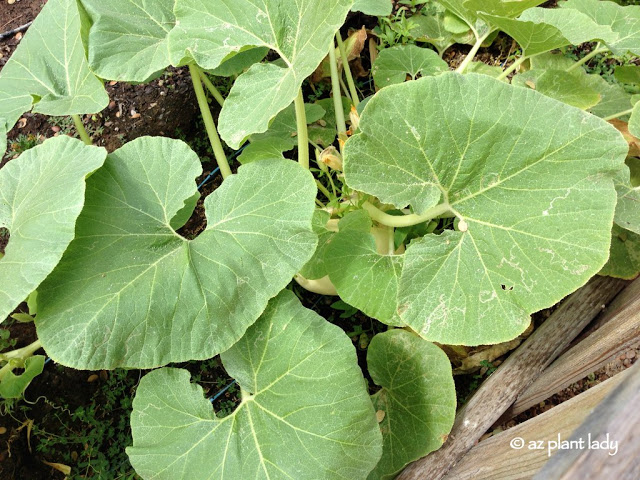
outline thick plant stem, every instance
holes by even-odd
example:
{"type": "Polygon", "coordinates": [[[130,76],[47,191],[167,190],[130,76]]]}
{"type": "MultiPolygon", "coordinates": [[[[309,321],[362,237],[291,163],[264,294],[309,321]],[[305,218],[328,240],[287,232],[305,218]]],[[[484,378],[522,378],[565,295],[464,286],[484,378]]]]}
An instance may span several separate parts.
{"type": "Polygon", "coordinates": [[[344,43],[341,36],[339,32],[336,33],[336,38],[339,48],[340,53],[342,60],[343,67],[349,88],[352,102],[356,108],[359,104],[359,99],[357,91],[353,77],[350,67],[348,57],[344,43]]]}
{"type": "Polygon", "coordinates": [[[304,168],[309,169],[310,164],[309,157],[309,148],[307,124],[304,100],[302,89],[300,89],[295,100],[295,109],[297,128],[298,150],[298,161],[304,168]]]}
{"type": "Polygon", "coordinates": [[[232,173],[230,168],[211,113],[207,101],[203,86],[201,80],[201,70],[197,65],[190,64],[189,67],[191,78],[205,126],[214,154],[215,158],[220,169],[223,179],[229,177],[232,173]]]}
{"type": "Polygon", "coordinates": [[[499,80],[501,80],[505,78],[511,73],[514,71],[523,63],[530,57],[524,56],[522,56],[516,60],[496,78],[499,80]]]}
{"type": "Polygon", "coordinates": [[[577,62],[570,66],[566,71],[570,72],[576,69],[582,65],[586,63],[598,54],[607,52],[610,50],[606,47],[599,48],[599,43],[594,50],[584,57],[577,62]]]}
{"type": "Polygon", "coordinates": [[[85,128],[79,115],[77,114],[72,114],[71,116],[75,124],[76,130],[82,141],[87,145],[93,145],[92,141],[85,128]]]}
{"type": "Polygon", "coordinates": [[[327,199],[331,200],[335,198],[323,184],[318,180],[316,180],[316,183],[318,190],[324,194],[327,199]]]}
{"type": "Polygon", "coordinates": [[[440,216],[451,211],[451,206],[445,203],[436,206],[430,209],[422,215],[413,214],[398,216],[390,215],[382,211],[370,203],[366,201],[363,206],[373,220],[383,225],[391,227],[406,227],[416,225],[431,220],[436,217],[440,216]]]}
{"type": "Polygon", "coordinates": [[[33,355],[36,351],[42,347],[40,340],[36,340],[35,342],[25,347],[8,352],[0,355],[2,359],[9,362],[0,369],[0,381],[10,372],[22,365],[24,361],[33,355]]]}
{"type": "Polygon", "coordinates": [[[468,65],[472,62],[481,46],[484,41],[488,38],[492,31],[491,31],[482,36],[477,38],[476,42],[463,61],[455,71],[459,73],[464,73],[464,72],[468,65]]]}
{"type": "Polygon", "coordinates": [[[340,142],[341,150],[344,141],[346,141],[346,125],[342,103],[340,84],[335,53],[335,47],[332,40],[329,50],[329,55],[331,75],[332,85],[332,90],[338,135],[340,142]]]}
{"type": "Polygon", "coordinates": [[[200,70],[200,75],[202,80],[204,84],[217,102],[222,107],[224,104],[224,98],[219,91],[213,84],[204,71],[200,70]]]}
{"type": "Polygon", "coordinates": [[[634,108],[633,108],[613,114],[606,117],[603,117],[603,120],[607,121],[611,120],[627,115],[631,114],[633,112],[634,108]]]}

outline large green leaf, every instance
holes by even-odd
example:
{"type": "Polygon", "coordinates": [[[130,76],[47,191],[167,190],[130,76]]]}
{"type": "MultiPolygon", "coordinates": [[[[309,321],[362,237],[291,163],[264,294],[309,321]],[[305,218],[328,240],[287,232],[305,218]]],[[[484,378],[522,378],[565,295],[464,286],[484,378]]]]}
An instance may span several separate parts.
{"type": "Polygon", "coordinates": [[[624,166],[617,174],[615,180],[615,184],[618,195],[618,202],[616,208],[614,220],[617,224],[625,229],[630,230],[640,235],[640,186],[632,185],[630,178],[630,173],[628,168],[624,166]]]}
{"type": "Polygon", "coordinates": [[[43,8],[18,47],[0,73],[0,117],[4,117],[7,130],[11,128],[23,113],[35,105],[32,111],[55,116],[98,112],[107,106],[109,100],[101,81],[89,70],[80,33],[81,23],[76,0],[50,0],[43,8]]]}
{"type": "Polygon", "coordinates": [[[466,31],[458,34],[452,32],[445,28],[447,19],[454,19],[453,22],[459,22],[456,17],[451,14],[448,15],[446,9],[438,3],[435,2],[431,4],[431,12],[428,14],[418,14],[411,16],[409,21],[413,28],[409,31],[410,35],[418,41],[430,43],[435,46],[441,56],[450,46],[456,43],[469,43],[473,44],[474,40],[473,35],[466,23],[460,22],[461,24],[466,26],[466,31]]]}
{"type": "Polygon", "coordinates": [[[526,10],[544,3],[544,0],[464,0],[464,7],[471,11],[480,12],[484,12],[488,14],[503,17],[514,18],[516,17],[526,10]]]}
{"type": "MultiPolygon", "coordinates": [[[[580,70],[576,75],[584,75],[583,81],[601,96],[601,101],[589,110],[592,114],[602,118],[612,115],[618,115],[619,113],[630,109],[632,96],[626,92],[622,85],[618,84],[611,84],[605,80],[602,76],[595,74],[585,75],[584,70],[580,70]]],[[[622,120],[628,120],[628,115],[617,117],[622,120]]]]}
{"type": "Polygon", "coordinates": [[[106,157],[106,150],[87,146],[81,142],[65,136],[49,139],[43,144],[29,150],[0,169],[0,226],[9,229],[11,237],[4,256],[0,262],[0,323],[48,276],[60,260],[75,234],[75,224],[85,202],[85,176],[101,166],[106,157]]]}
{"type": "Polygon", "coordinates": [[[628,147],[621,134],[605,121],[527,89],[510,86],[484,75],[448,73],[382,89],[369,103],[361,116],[360,132],[345,143],[344,176],[348,185],[402,209],[409,205],[420,215],[435,206],[464,220],[463,231],[448,231],[413,241],[407,249],[399,288],[399,318],[429,340],[452,344],[489,344],[513,339],[529,325],[529,314],[553,304],[583,284],[604,265],[607,259],[616,197],[612,177],[622,166],[628,147]]]}
{"type": "Polygon", "coordinates": [[[539,70],[533,69],[515,76],[511,84],[526,88],[531,88],[547,96],[584,110],[593,107],[599,103],[601,99],[601,95],[593,88],[586,75],[569,75],[566,71],[553,69],[545,70],[539,70]]]}
{"type": "Polygon", "coordinates": [[[9,371],[0,382],[0,398],[11,399],[20,398],[28,386],[35,377],[42,373],[44,367],[45,357],[41,355],[35,355],[26,359],[23,366],[24,370],[21,374],[17,375],[13,372],[9,371]]]}
{"type": "Polygon", "coordinates": [[[320,279],[328,274],[325,263],[325,259],[327,252],[328,242],[335,232],[327,228],[331,215],[328,211],[318,209],[314,212],[313,221],[313,229],[318,237],[318,244],[313,256],[301,270],[300,274],[304,277],[311,280],[320,279]]]}
{"type": "Polygon", "coordinates": [[[197,191],[193,179],[202,172],[199,159],[183,142],[162,138],[144,137],[129,143],[109,156],[103,168],[92,175],[88,182],[86,206],[77,222],[76,239],[69,247],[60,265],[39,290],[38,334],[48,354],[57,362],[78,368],[153,367],[171,362],[209,358],[234,344],[263,311],[269,299],[276,295],[311,256],[317,241],[310,228],[316,190],[312,175],[294,162],[281,160],[255,162],[243,167],[205,200],[208,228],[191,242],[179,236],[170,226],[173,217],[197,191]]]}
{"type": "Polygon", "coordinates": [[[381,453],[381,437],[352,344],[343,332],[300,304],[291,292],[285,291],[272,301],[263,315],[239,342],[221,356],[225,367],[242,388],[242,402],[232,414],[223,418],[217,417],[200,387],[189,383],[189,371],[166,368],[152,372],[143,378],[137,390],[132,416],[133,446],[126,450],[134,468],[145,479],[189,480],[212,479],[296,479],[351,480],[364,479],[379,460],[381,453]]]}
{"type": "Polygon", "coordinates": [[[542,4],[544,0],[439,0],[439,2],[452,12],[462,19],[473,28],[478,35],[481,36],[496,28],[485,16],[485,14],[493,15],[501,17],[514,18],[527,9],[542,4]]]}
{"type": "Polygon", "coordinates": [[[7,146],[6,127],[6,122],[4,118],[0,118],[0,161],[4,155],[7,146]]]}
{"type": "Polygon", "coordinates": [[[640,235],[622,228],[614,224],[612,231],[610,257],[607,263],[598,274],[603,275],[626,279],[634,279],[640,272],[640,235]]]}
{"type": "Polygon", "coordinates": [[[532,8],[526,11],[517,19],[483,14],[483,18],[488,22],[498,27],[517,41],[527,55],[535,55],[572,44],[577,45],[595,39],[610,40],[618,37],[608,27],[599,25],[586,15],[576,11],[565,9],[532,8]]]}
{"type": "Polygon", "coordinates": [[[390,85],[404,82],[408,74],[414,79],[420,76],[436,75],[448,71],[448,64],[442,60],[436,52],[427,48],[422,48],[415,45],[398,45],[393,47],[382,50],[373,65],[372,72],[376,87],[381,88],[390,85]]]}
{"type": "Polygon", "coordinates": [[[88,48],[90,64],[99,76],[113,80],[142,82],[165,68],[170,64],[168,36],[175,24],[175,17],[173,13],[173,1],[151,0],[129,0],[125,2],[112,2],[100,0],[78,0],[84,7],[93,23],[89,31],[88,48]]]}
{"type": "MultiPolygon", "coordinates": [[[[292,149],[298,144],[297,133],[297,125],[295,113],[295,107],[292,103],[290,106],[280,112],[273,120],[267,131],[263,133],[257,134],[251,136],[251,143],[246,147],[238,158],[241,163],[247,163],[264,158],[277,158],[284,152],[292,149]]],[[[314,104],[305,104],[305,110],[306,118],[308,123],[313,123],[319,120],[325,116],[325,111],[320,105],[314,104]]]]}
{"type": "Polygon", "coordinates": [[[622,55],[628,52],[640,55],[640,6],[636,5],[623,7],[611,1],[591,0],[567,0],[569,1],[559,3],[559,7],[570,9],[586,15],[592,19],[596,24],[610,28],[615,36],[609,39],[603,39],[608,48],[616,54],[622,55]]]}
{"type": "Polygon", "coordinates": [[[356,0],[352,8],[353,11],[358,11],[362,12],[367,15],[374,16],[387,16],[391,15],[393,7],[392,0],[356,0]]]}
{"type": "Polygon", "coordinates": [[[630,117],[629,122],[628,128],[630,133],[637,138],[640,138],[640,101],[637,101],[634,106],[630,117]]]}
{"type": "Polygon", "coordinates": [[[268,47],[280,55],[280,62],[254,65],[237,79],[222,109],[219,128],[222,138],[233,148],[238,148],[246,136],[266,131],[272,118],[293,102],[304,79],[311,74],[326,55],[331,39],[345,19],[354,0],[256,0],[252,1],[222,0],[215,2],[203,2],[199,0],[176,0],[175,12],[178,23],[170,34],[170,46],[174,64],[182,63],[192,58],[201,66],[207,69],[214,69],[228,56],[245,47],[268,47]]]}
{"type": "Polygon", "coordinates": [[[483,20],[479,14],[480,10],[472,8],[467,8],[465,0],[438,0],[438,3],[442,4],[448,10],[453,13],[470,26],[473,30],[475,35],[481,36],[488,33],[491,29],[484,19],[483,20]]]}
{"type": "Polygon", "coordinates": [[[450,362],[446,354],[438,347],[405,330],[394,329],[374,336],[367,350],[367,364],[372,380],[383,388],[372,396],[375,409],[384,413],[380,426],[383,436],[383,456],[374,470],[369,476],[369,480],[390,480],[407,464],[439,448],[444,442],[453,425],[456,408],[456,395],[450,362]]]}
{"type": "Polygon", "coordinates": [[[615,67],[614,76],[617,81],[621,83],[626,83],[636,85],[640,85],[640,66],[634,65],[624,65],[615,67]]]}
{"type": "Polygon", "coordinates": [[[398,287],[403,260],[402,255],[382,254],[377,251],[375,238],[368,232],[344,231],[341,224],[341,231],[331,238],[326,256],[325,264],[330,278],[340,296],[344,301],[357,308],[367,315],[388,324],[395,325],[402,325],[396,315],[398,287]]]}

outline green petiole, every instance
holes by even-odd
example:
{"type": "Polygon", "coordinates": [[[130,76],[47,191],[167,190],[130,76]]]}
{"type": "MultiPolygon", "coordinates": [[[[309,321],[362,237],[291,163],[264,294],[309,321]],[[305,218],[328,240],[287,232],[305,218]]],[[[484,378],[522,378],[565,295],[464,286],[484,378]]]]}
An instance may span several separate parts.
{"type": "Polygon", "coordinates": [[[197,65],[189,64],[189,69],[194,89],[205,125],[206,130],[213,150],[215,158],[220,169],[223,179],[229,177],[232,173],[230,168],[211,113],[202,84],[202,77],[201,70],[197,65]]]}

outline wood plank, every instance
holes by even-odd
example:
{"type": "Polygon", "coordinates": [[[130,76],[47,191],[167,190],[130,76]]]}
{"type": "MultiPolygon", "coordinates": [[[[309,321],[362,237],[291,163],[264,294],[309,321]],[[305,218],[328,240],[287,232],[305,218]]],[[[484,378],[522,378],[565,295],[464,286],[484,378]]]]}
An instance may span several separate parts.
{"type": "Polygon", "coordinates": [[[468,402],[459,410],[452,430],[443,447],[421,459],[408,465],[397,478],[401,480],[438,480],[475,445],[480,438],[507,409],[516,399],[592,320],[602,310],[602,305],[609,303],[626,284],[624,281],[607,277],[594,277],[583,287],[573,294],[515,351],[506,360],[481,386],[468,402]]]}
{"type": "Polygon", "coordinates": [[[614,301],[617,305],[617,309],[610,309],[598,322],[600,326],[581,342],[570,349],[548,367],[519,397],[498,422],[505,421],[539,403],[605,365],[632,346],[640,342],[640,277],[623,290],[614,301]]]}
{"type": "Polygon", "coordinates": [[[550,460],[534,478],[538,480],[569,480],[573,479],[590,480],[610,479],[621,480],[637,480],[640,476],[640,408],[640,362],[622,373],[628,373],[628,378],[600,403],[581,426],[574,433],[571,439],[590,438],[591,442],[617,442],[617,450],[614,456],[605,449],[592,448],[588,449],[564,450],[550,460]]]}
{"type": "MultiPolygon", "coordinates": [[[[448,480],[518,480],[531,479],[547,462],[550,456],[554,455],[559,451],[554,447],[564,440],[569,440],[572,435],[600,402],[629,376],[627,369],[575,397],[538,416],[483,441],[469,451],[448,473],[443,479],[448,480]],[[513,448],[512,444],[519,446],[523,444],[522,448],[513,448]]],[[[602,479],[617,477],[601,477],[602,479]]]]}

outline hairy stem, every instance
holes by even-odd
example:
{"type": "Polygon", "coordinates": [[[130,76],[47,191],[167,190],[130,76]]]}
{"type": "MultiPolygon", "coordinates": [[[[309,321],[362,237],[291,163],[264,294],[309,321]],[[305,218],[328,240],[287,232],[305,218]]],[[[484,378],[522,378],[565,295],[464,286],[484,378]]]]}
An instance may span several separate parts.
{"type": "Polygon", "coordinates": [[[304,168],[309,169],[309,148],[307,124],[304,99],[301,87],[295,100],[295,110],[297,126],[298,154],[298,161],[304,168]]]}
{"type": "Polygon", "coordinates": [[[610,50],[606,47],[599,48],[601,43],[598,43],[595,49],[587,55],[569,67],[566,71],[570,72],[576,69],[586,63],[594,57],[599,54],[604,53],[610,50]]]}
{"type": "Polygon", "coordinates": [[[359,99],[358,94],[353,77],[350,67],[348,57],[344,43],[341,36],[339,32],[336,33],[336,38],[342,60],[343,67],[349,88],[351,96],[351,100],[356,108],[359,104],[359,99]]]}
{"type": "Polygon", "coordinates": [[[632,108],[630,109],[613,114],[606,117],[603,117],[603,120],[607,121],[621,117],[632,113],[634,109],[632,108]]]}
{"type": "Polygon", "coordinates": [[[530,57],[523,55],[515,61],[496,78],[499,80],[501,80],[505,78],[511,73],[517,69],[520,65],[530,58],[530,57]]]}
{"type": "Polygon", "coordinates": [[[489,35],[494,32],[490,31],[484,35],[480,37],[476,36],[477,40],[468,54],[463,61],[455,71],[459,73],[464,73],[464,71],[467,67],[473,60],[478,51],[482,45],[482,44],[489,36],[489,35]]]}
{"type": "Polygon", "coordinates": [[[200,70],[200,74],[202,81],[214,98],[222,108],[224,104],[224,98],[219,91],[213,84],[204,71],[200,70]]]}
{"type": "Polygon", "coordinates": [[[329,50],[329,55],[331,75],[332,85],[332,90],[338,135],[340,142],[341,150],[344,141],[346,141],[346,125],[342,103],[342,99],[340,91],[340,84],[335,53],[335,47],[332,40],[329,50]]]}
{"type": "Polygon", "coordinates": [[[364,202],[363,207],[369,214],[373,220],[383,225],[391,227],[406,227],[416,225],[433,219],[434,218],[450,212],[451,206],[445,203],[438,205],[430,209],[422,215],[412,214],[400,216],[389,215],[368,202],[364,202]]]}
{"type": "Polygon", "coordinates": [[[93,145],[92,141],[86,130],[80,117],[78,114],[72,114],[71,116],[74,122],[76,130],[82,141],[87,145],[93,145]]]}
{"type": "Polygon", "coordinates": [[[335,198],[327,188],[318,180],[316,180],[316,184],[318,189],[324,194],[327,199],[331,200],[335,198]]]}
{"type": "Polygon", "coordinates": [[[215,158],[220,169],[223,179],[231,175],[232,173],[230,168],[211,113],[201,81],[201,69],[197,66],[193,64],[189,64],[190,73],[194,89],[198,102],[199,107],[204,121],[206,130],[214,153],[215,158]]]}

